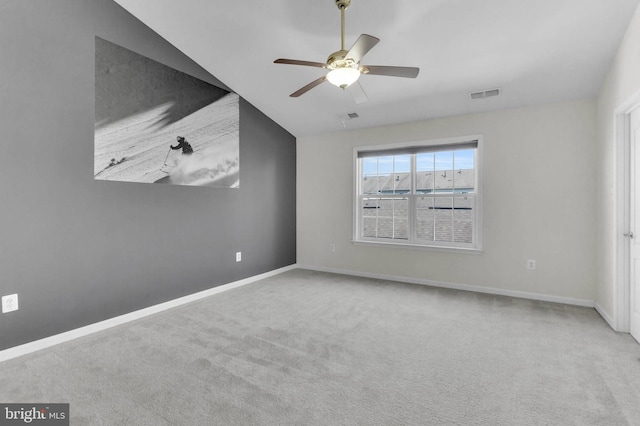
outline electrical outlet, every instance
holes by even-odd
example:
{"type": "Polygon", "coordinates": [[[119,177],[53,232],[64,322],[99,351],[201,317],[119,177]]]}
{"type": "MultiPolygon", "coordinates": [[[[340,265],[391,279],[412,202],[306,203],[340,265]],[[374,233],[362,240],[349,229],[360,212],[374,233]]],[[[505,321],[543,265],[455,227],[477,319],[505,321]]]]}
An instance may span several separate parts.
{"type": "Polygon", "coordinates": [[[13,294],[11,295],[3,296],[2,299],[2,313],[6,313],[18,310],[19,307],[18,302],[18,296],[17,294],[13,294]]]}
{"type": "Polygon", "coordinates": [[[331,252],[335,252],[336,250],[335,243],[334,245],[333,243],[329,245],[329,249],[331,252]]]}
{"type": "Polygon", "coordinates": [[[236,252],[236,262],[241,262],[241,252],[236,252]]]}
{"type": "Polygon", "coordinates": [[[534,270],[536,269],[536,260],[530,259],[528,259],[526,265],[527,269],[534,270]]]}

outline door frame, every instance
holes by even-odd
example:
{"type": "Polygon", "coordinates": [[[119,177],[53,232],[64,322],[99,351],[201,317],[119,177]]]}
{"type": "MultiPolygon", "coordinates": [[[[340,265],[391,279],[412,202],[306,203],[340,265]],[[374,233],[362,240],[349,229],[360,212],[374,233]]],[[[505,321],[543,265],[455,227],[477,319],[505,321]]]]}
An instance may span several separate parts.
{"type": "MultiPolygon", "coordinates": [[[[614,232],[615,250],[615,270],[613,307],[614,311],[611,326],[615,331],[628,333],[630,329],[630,258],[630,239],[623,235],[630,231],[631,188],[630,127],[630,115],[633,110],[640,107],[640,92],[637,92],[619,107],[614,112],[615,151],[615,200],[614,205],[616,209],[615,214],[614,232]]],[[[640,230],[636,230],[639,235],[640,230]]]]}

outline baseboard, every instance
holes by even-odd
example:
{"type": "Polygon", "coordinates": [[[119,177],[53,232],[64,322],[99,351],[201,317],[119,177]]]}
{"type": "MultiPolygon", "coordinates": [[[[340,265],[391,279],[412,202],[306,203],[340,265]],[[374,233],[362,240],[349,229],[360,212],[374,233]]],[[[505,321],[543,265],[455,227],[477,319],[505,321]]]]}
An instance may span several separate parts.
{"type": "Polygon", "coordinates": [[[378,279],[430,286],[444,288],[499,295],[525,299],[544,301],[593,308],[595,307],[595,302],[591,300],[571,298],[536,293],[477,286],[462,284],[407,277],[348,270],[329,268],[298,264],[297,268],[333,273],[369,278],[378,279]]]}
{"type": "Polygon", "coordinates": [[[613,330],[618,331],[614,321],[612,317],[597,303],[596,302],[594,306],[596,310],[600,315],[607,323],[613,330]]]}
{"type": "Polygon", "coordinates": [[[179,306],[248,284],[294,269],[298,266],[294,264],[288,266],[227,284],[222,285],[206,290],[169,301],[106,320],[35,341],[20,345],[15,347],[0,351],[0,362],[8,360],[59,344],[130,322],[179,306]]]}

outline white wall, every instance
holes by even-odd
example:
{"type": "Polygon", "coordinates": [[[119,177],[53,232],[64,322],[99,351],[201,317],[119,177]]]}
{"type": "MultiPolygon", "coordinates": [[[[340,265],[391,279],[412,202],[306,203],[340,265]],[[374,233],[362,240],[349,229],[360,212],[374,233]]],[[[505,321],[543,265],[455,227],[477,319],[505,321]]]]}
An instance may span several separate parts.
{"type": "Polygon", "coordinates": [[[593,191],[596,184],[595,166],[596,100],[577,101],[432,120],[368,129],[297,138],[297,178],[298,264],[312,268],[349,271],[371,275],[380,274],[511,291],[532,293],[591,302],[595,299],[596,202],[593,191]],[[353,180],[353,147],[433,139],[477,134],[484,136],[484,220],[483,229],[484,251],[480,254],[471,254],[353,245],[352,240],[353,180]],[[526,259],[537,259],[537,270],[527,270],[525,266],[526,259]],[[329,251],[329,244],[335,244],[336,252],[329,251]]]}
{"type": "Polygon", "coordinates": [[[597,114],[597,160],[598,179],[597,196],[597,219],[598,223],[597,246],[597,285],[596,302],[601,312],[614,321],[614,328],[621,329],[622,324],[615,324],[619,311],[615,305],[617,276],[616,269],[617,235],[622,231],[615,228],[622,224],[616,223],[616,196],[618,189],[616,181],[617,166],[616,153],[615,116],[632,99],[639,99],[640,83],[640,7],[633,17],[599,94],[597,114]]]}

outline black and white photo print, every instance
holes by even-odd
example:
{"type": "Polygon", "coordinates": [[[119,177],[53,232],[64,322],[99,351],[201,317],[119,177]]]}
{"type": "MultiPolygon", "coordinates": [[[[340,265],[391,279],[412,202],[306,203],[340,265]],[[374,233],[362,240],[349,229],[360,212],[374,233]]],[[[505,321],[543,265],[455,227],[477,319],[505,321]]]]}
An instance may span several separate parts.
{"type": "Polygon", "coordinates": [[[239,95],[186,74],[96,36],[95,41],[95,97],[94,178],[100,180],[171,184],[233,188],[239,187],[239,95]]]}

